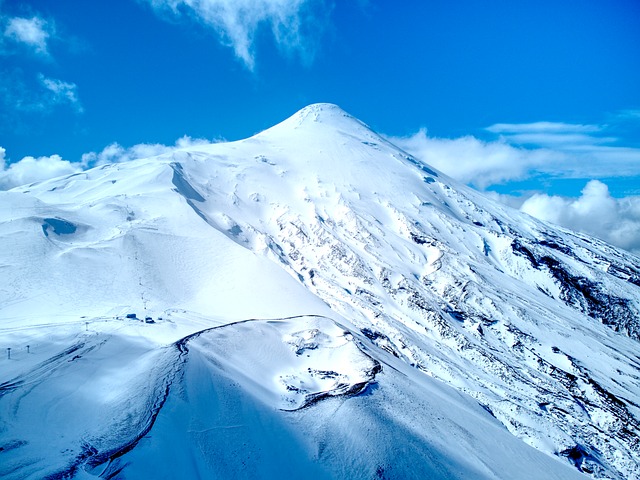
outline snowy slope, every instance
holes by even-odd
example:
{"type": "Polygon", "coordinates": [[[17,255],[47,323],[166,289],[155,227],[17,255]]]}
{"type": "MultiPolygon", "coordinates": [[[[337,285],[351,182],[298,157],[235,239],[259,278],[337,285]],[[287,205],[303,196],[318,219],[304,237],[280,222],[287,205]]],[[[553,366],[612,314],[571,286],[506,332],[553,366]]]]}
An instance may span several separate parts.
{"type": "Polygon", "coordinates": [[[640,413],[640,259],[599,241],[554,227],[499,205],[411,157],[332,104],[309,106],[280,124],[244,141],[193,147],[148,159],[105,167],[0,193],[0,337],[12,350],[0,373],[0,477],[27,478],[72,474],[78,477],[144,478],[148,471],[166,472],[166,478],[315,476],[333,478],[582,478],[581,471],[602,479],[640,477],[639,417],[640,413]],[[154,324],[125,317],[132,313],[153,318],[154,324]]]}

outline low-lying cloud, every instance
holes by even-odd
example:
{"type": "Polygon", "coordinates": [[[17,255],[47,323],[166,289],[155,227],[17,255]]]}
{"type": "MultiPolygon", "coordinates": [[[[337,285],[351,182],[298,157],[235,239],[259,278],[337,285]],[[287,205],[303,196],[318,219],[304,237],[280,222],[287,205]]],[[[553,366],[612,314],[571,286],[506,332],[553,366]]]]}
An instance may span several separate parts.
{"type": "Polygon", "coordinates": [[[570,229],[590,234],[640,255],[640,196],[632,196],[620,199],[616,199],[612,197],[606,184],[597,180],[591,180],[586,185],[578,198],[568,198],[537,193],[525,200],[520,209],[525,212],[537,218],[561,225],[570,229]]]}
{"type": "Polygon", "coordinates": [[[468,136],[452,139],[429,137],[425,129],[421,129],[419,132],[409,137],[388,137],[391,142],[428,164],[463,182],[474,186],[480,189],[484,189],[492,185],[505,183],[509,181],[518,180],[528,177],[533,169],[540,168],[558,158],[558,154],[552,151],[542,150],[529,150],[512,146],[503,141],[486,142],[472,136],[468,136]]]}
{"type": "Polygon", "coordinates": [[[139,144],[129,147],[124,147],[117,143],[112,143],[99,152],[91,152],[83,154],[80,162],[72,162],[64,159],[59,155],[37,157],[27,156],[16,162],[9,162],[7,157],[5,148],[0,147],[0,190],[6,190],[23,185],[46,180],[60,176],[77,173],[96,166],[112,163],[121,163],[155,156],[193,146],[210,144],[208,140],[192,138],[188,136],[183,136],[177,140],[173,146],[169,146],[161,144],[139,144]]]}
{"type": "Polygon", "coordinates": [[[44,156],[36,158],[31,156],[27,156],[17,162],[6,165],[6,150],[0,146],[0,190],[7,190],[17,186],[23,185],[46,180],[54,177],[76,173],[84,169],[82,164],[65,160],[58,155],[44,156]]]}
{"type": "Polygon", "coordinates": [[[488,127],[487,131],[499,135],[496,140],[484,141],[472,136],[452,139],[429,137],[424,129],[409,137],[390,137],[390,141],[417,157],[457,179],[481,189],[494,185],[544,175],[556,178],[591,179],[611,177],[627,177],[640,175],[640,149],[618,145],[619,139],[611,135],[602,135],[607,132],[603,126],[542,122],[526,124],[498,124],[488,127]]]}
{"type": "MultiPolygon", "coordinates": [[[[550,177],[556,179],[583,179],[586,185],[579,197],[570,198],[531,191],[519,197],[488,192],[490,197],[544,220],[596,236],[625,249],[640,253],[640,197],[634,196],[618,199],[612,197],[606,184],[597,179],[616,177],[640,177],[640,149],[620,145],[620,141],[607,126],[543,122],[523,124],[495,124],[485,130],[498,136],[493,141],[484,141],[472,136],[450,139],[429,137],[424,129],[409,137],[390,138],[391,141],[411,154],[454,178],[483,190],[491,186],[540,177],[550,177]]],[[[640,115],[627,113],[625,119],[638,121],[640,115]]]]}
{"type": "Polygon", "coordinates": [[[91,152],[83,154],[81,162],[86,168],[113,163],[121,163],[139,159],[147,158],[159,155],[180,149],[198,145],[205,145],[212,142],[204,139],[195,139],[185,135],[177,140],[173,146],[169,146],[162,144],[139,144],[129,147],[124,147],[116,142],[109,145],[99,152],[91,152]]]}

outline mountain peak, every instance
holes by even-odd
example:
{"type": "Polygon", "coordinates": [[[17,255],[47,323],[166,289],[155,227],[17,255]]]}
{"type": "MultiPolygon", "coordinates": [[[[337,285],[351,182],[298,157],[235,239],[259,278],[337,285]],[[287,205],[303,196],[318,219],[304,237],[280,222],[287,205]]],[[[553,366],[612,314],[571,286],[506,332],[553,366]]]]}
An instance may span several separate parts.
{"type": "Polygon", "coordinates": [[[346,112],[338,105],[330,103],[315,103],[307,106],[298,111],[294,116],[305,118],[312,116],[317,119],[324,118],[343,117],[354,118],[346,112]]]}
{"type": "Polygon", "coordinates": [[[0,368],[0,445],[3,449],[0,477],[8,479],[126,476],[131,479],[165,476],[179,478],[252,476],[280,478],[280,467],[292,459],[291,476],[340,478],[393,476],[434,478],[569,479],[640,478],[639,416],[640,266],[638,259],[592,238],[559,229],[497,204],[406,154],[334,104],[311,104],[278,125],[250,139],[197,146],[134,162],[102,165],[82,173],[17,188],[0,196],[0,344],[7,349],[0,368]],[[375,435],[354,435],[353,427],[364,420],[375,435]]]}
{"type": "Polygon", "coordinates": [[[329,132],[342,131],[358,137],[364,136],[370,139],[373,134],[377,137],[377,134],[371,130],[369,126],[345,111],[337,105],[329,103],[314,103],[303,108],[282,122],[266,130],[262,133],[289,135],[292,131],[312,131],[316,132],[321,131],[329,132]]]}

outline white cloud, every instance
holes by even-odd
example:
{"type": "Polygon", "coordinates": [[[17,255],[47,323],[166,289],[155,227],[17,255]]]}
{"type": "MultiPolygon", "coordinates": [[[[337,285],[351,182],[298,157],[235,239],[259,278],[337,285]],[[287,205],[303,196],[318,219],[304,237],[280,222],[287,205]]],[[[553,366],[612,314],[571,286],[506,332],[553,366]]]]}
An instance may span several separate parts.
{"type": "Polygon", "coordinates": [[[485,130],[500,134],[497,140],[486,142],[472,136],[450,139],[445,139],[429,137],[424,129],[409,137],[389,138],[392,142],[429,164],[457,179],[483,189],[491,185],[543,175],[559,178],[579,178],[590,179],[610,177],[627,177],[640,175],[640,148],[620,146],[621,141],[617,137],[601,135],[607,130],[605,126],[542,122],[524,124],[496,124],[485,130]]]}
{"type": "Polygon", "coordinates": [[[0,190],[7,190],[17,186],[45,180],[59,176],[78,172],[82,170],[82,165],[62,159],[59,155],[44,156],[36,158],[29,156],[25,157],[17,162],[6,165],[5,156],[5,149],[0,147],[0,159],[2,160],[0,172],[0,190]]]}
{"type": "Polygon", "coordinates": [[[4,33],[5,37],[15,42],[23,44],[33,49],[35,53],[45,56],[49,56],[48,45],[48,41],[54,30],[54,25],[36,16],[29,18],[13,17],[8,20],[4,33]]]}
{"type": "Polygon", "coordinates": [[[126,148],[117,143],[112,143],[99,152],[90,152],[82,155],[82,164],[90,167],[112,163],[122,163],[142,158],[146,158],[158,155],[173,150],[173,147],[169,147],[161,144],[139,144],[126,148]]]}
{"type": "Polygon", "coordinates": [[[81,162],[72,162],[64,159],[59,155],[44,156],[36,158],[28,155],[15,163],[7,163],[6,150],[0,146],[0,190],[7,190],[15,187],[64,175],[80,172],[92,167],[109,163],[120,163],[150,157],[185,148],[210,144],[209,140],[201,139],[194,139],[186,135],[176,140],[174,147],[160,144],[139,144],[126,148],[116,143],[110,144],[98,153],[94,152],[83,154],[81,162]]]}
{"type": "MultiPolygon", "coordinates": [[[[619,138],[604,134],[615,129],[610,126],[559,123],[547,122],[524,124],[497,124],[487,128],[487,131],[500,134],[500,141],[518,147],[526,146],[529,151],[549,150],[554,153],[552,162],[535,168],[538,172],[565,178],[595,178],[616,176],[620,177],[640,175],[640,149],[622,146],[619,138]]],[[[634,118],[627,113],[628,120],[634,118]]]]}
{"type": "Polygon", "coordinates": [[[521,210],[537,218],[561,225],[568,228],[590,234],[640,255],[640,196],[634,196],[618,199],[611,197],[607,185],[597,180],[591,180],[585,186],[580,197],[574,198],[536,194],[527,199],[521,206],[521,210]]]}
{"type": "MultiPolygon", "coordinates": [[[[28,113],[51,113],[54,107],[61,105],[70,105],[77,113],[83,113],[83,108],[79,99],[77,84],[48,77],[41,73],[34,75],[25,72],[24,68],[4,66],[0,62],[0,122],[15,125],[19,120],[18,115],[28,113]]],[[[50,40],[59,39],[56,35],[56,28],[53,20],[45,20],[41,16],[35,15],[29,18],[8,16],[0,13],[0,57],[22,55],[26,47],[42,59],[51,60],[49,48],[50,40]]]]}
{"type": "Polygon", "coordinates": [[[147,158],[180,149],[200,145],[206,145],[212,143],[204,139],[194,139],[186,135],[176,140],[174,147],[161,144],[138,144],[131,147],[124,147],[117,143],[112,143],[99,152],[91,152],[83,154],[81,162],[84,166],[89,167],[111,163],[121,163],[143,158],[147,158]]]}
{"type": "Polygon", "coordinates": [[[512,146],[503,141],[485,142],[472,136],[467,136],[454,139],[433,138],[428,136],[426,130],[422,129],[411,137],[389,137],[391,142],[428,164],[461,181],[483,189],[489,186],[528,177],[532,169],[539,168],[553,160],[554,152],[543,150],[529,150],[512,146]]]}
{"type": "Polygon", "coordinates": [[[212,142],[208,140],[199,138],[193,138],[187,135],[185,135],[177,140],[176,139],[175,146],[178,149],[188,148],[190,147],[206,145],[213,143],[223,143],[226,141],[222,139],[216,140],[212,142]]]}
{"type": "MultiPolygon", "coordinates": [[[[611,197],[607,185],[596,179],[616,177],[640,178],[640,149],[622,146],[617,138],[602,135],[609,128],[604,126],[538,122],[530,124],[496,124],[486,130],[500,134],[497,140],[486,142],[471,136],[452,139],[431,138],[424,129],[406,138],[389,138],[392,142],[428,164],[461,181],[482,189],[493,185],[544,177],[557,179],[583,179],[588,182],[579,198],[570,198],[535,192],[522,192],[521,196],[503,195],[492,192],[486,193],[495,200],[561,226],[593,235],[622,248],[640,253],[640,195],[618,199],[611,197]]],[[[634,116],[626,111],[626,118],[630,119],[634,116]]]]}
{"type": "Polygon", "coordinates": [[[215,30],[224,44],[232,48],[239,59],[252,71],[255,66],[254,40],[259,27],[265,24],[269,26],[278,46],[286,51],[299,53],[303,60],[312,55],[314,35],[310,34],[309,30],[316,34],[323,28],[323,20],[309,16],[308,6],[315,0],[145,0],[159,13],[169,12],[178,17],[188,15],[206,26],[215,30]]]}
{"type": "Polygon", "coordinates": [[[75,83],[67,82],[57,79],[49,78],[39,73],[39,79],[41,83],[45,88],[46,92],[45,99],[45,105],[51,106],[59,104],[63,104],[67,103],[77,110],[79,113],[83,113],[83,108],[79,100],[77,92],[77,86],[75,83]]]}

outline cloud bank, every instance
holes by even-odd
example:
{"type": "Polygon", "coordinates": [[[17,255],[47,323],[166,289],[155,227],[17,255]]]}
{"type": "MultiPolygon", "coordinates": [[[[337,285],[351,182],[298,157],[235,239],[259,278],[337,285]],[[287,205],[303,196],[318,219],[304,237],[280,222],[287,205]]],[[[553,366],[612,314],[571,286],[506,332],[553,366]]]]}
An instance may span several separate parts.
{"type": "Polygon", "coordinates": [[[189,17],[214,30],[225,45],[231,47],[236,55],[250,71],[255,68],[255,36],[262,24],[269,26],[277,45],[286,52],[298,53],[303,60],[307,61],[313,56],[314,44],[313,39],[322,27],[322,21],[311,14],[311,3],[322,3],[321,0],[146,0],[158,14],[163,15],[169,13],[177,18],[189,17]]]}
{"type": "Polygon", "coordinates": [[[528,177],[532,169],[539,168],[549,163],[557,156],[557,152],[542,150],[533,151],[512,146],[501,140],[493,142],[486,142],[471,136],[467,136],[454,139],[448,139],[429,137],[425,129],[421,129],[418,133],[409,137],[388,137],[391,142],[428,164],[463,182],[474,186],[480,189],[484,189],[492,185],[499,184],[528,177]]]}
{"type": "Polygon", "coordinates": [[[529,178],[538,175],[545,175],[557,178],[590,179],[610,177],[629,177],[640,175],[640,148],[618,146],[619,140],[616,136],[603,135],[606,131],[605,127],[596,125],[583,125],[547,122],[539,122],[527,124],[495,124],[485,130],[499,135],[494,141],[484,141],[472,136],[450,139],[429,137],[424,129],[409,137],[389,137],[390,141],[415,156],[457,179],[481,189],[494,185],[529,178]]]}
{"type": "Polygon", "coordinates": [[[80,162],[72,162],[64,159],[59,155],[36,157],[28,156],[9,164],[4,147],[0,147],[0,191],[31,183],[38,182],[61,176],[80,172],[93,167],[110,163],[120,163],[154,156],[193,146],[210,144],[209,140],[199,139],[194,139],[188,136],[183,136],[177,140],[173,146],[158,144],[138,144],[131,147],[124,147],[117,143],[112,143],[99,152],[91,152],[83,154],[80,162]]]}
{"type": "Polygon", "coordinates": [[[198,145],[206,145],[212,143],[204,139],[194,139],[185,135],[177,140],[173,146],[169,146],[161,144],[139,144],[129,147],[124,147],[117,143],[112,143],[99,152],[91,152],[83,154],[81,162],[86,168],[112,163],[121,163],[139,159],[152,157],[180,149],[198,145]]]}
{"type": "MultiPolygon", "coordinates": [[[[429,137],[424,129],[409,137],[390,137],[389,140],[411,154],[454,178],[483,190],[494,185],[546,176],[558,179],[583,179],[586,185],[579,198],[570,198],[533,192],[526,193],[523,198],[489,192],[489,196],[540,219],[601,238],[615,245],[640,254],[640,197],[634,196],[618,199],[612,197],[607,186],[599,178],[623,177],[640,178],[640,149],[619,145],[619,139],[612,135],[609,126],[543,122],[524,124],[495,124],[485,129],[498,136],[494,141],[484,141],[472,136],[450,139],[429,137]]],[[[640,116],[634,111],[625,115],[627,119],[640,120],[640,116]]]]}
{"type": "Polygon", "coordinates": [[[597,180],[591,180],[585,186],[580,197],[576,198],[570,198],[540,194],[534,194],[523,203],[520,209],[533,216],[571,229],[593,235],[613,244],[640,255],[640,196],[634,196],[618,199],[611,197],[607,185],[597,180]]]}
{"type": "Polygon", "coordinates": [[[31,156],[24,157],[20,161],[6,165],[6,150],[0,146],[0,190],[7,190],[17,186],[28,184],[35,182],[42,181],[55,177],[79,172],[83,170],[83,165],[76,162],[71,162],[63,159],[58,155],[45,156],[36,158],[31,156]]]}

